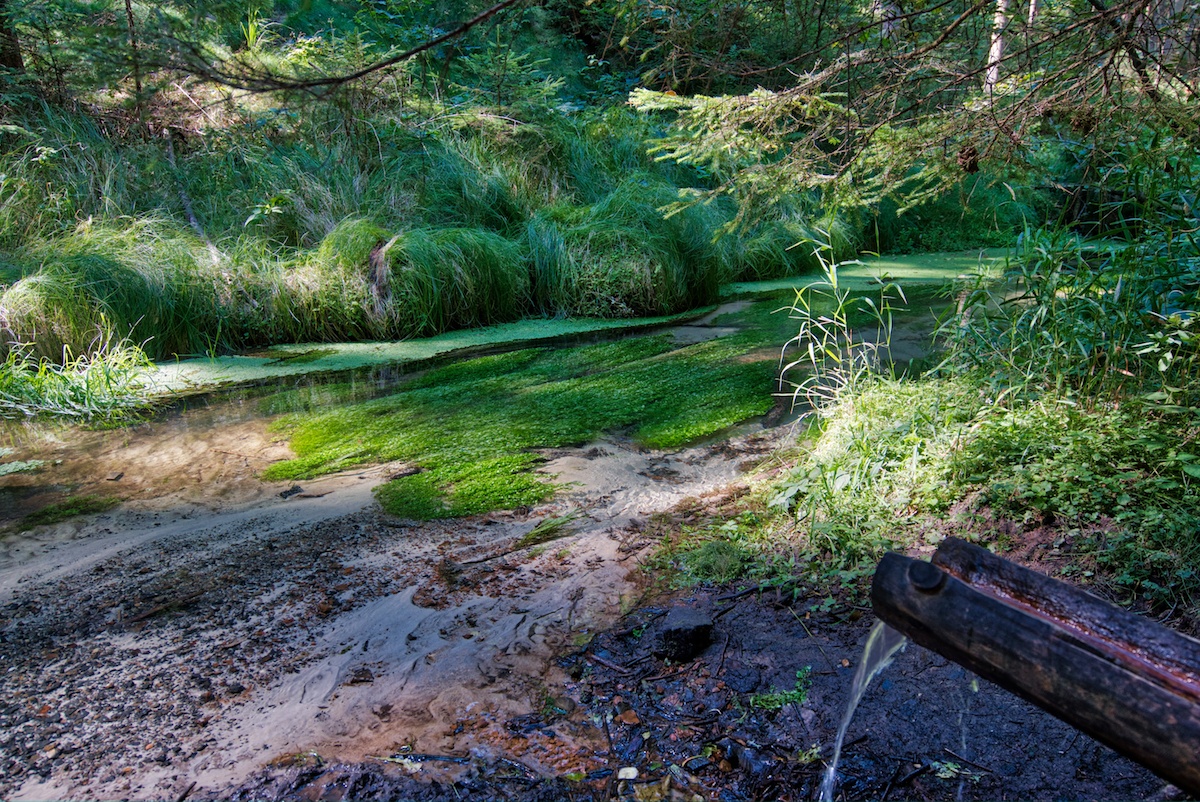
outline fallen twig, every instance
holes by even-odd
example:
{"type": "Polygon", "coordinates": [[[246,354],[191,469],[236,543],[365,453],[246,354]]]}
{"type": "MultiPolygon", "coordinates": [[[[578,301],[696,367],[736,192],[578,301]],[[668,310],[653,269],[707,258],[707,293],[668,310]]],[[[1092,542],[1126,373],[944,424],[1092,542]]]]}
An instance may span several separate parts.
{"type": "Polygon", "coordinates": [[[738,599],[760,590],[762,585],[758,585],[743,589],[739,591],[717,597],[716,601],[730,601],[738,599]]]}
{"type": "Polygon", "coordinates": [[[626,675],[633,673],[630,669],[594,654],[587,654],[586,658],[621,674],[626,675]]]}
{"type": "Polygon", "coordinates": [[[695,668],[695,662],[684,667],[650,677],[645,678],[640,681],[644,682],[653,682],[669,678],[688,673],[695,668]]]}
{"type": "Polygon", "coordinates": [[[794,608],[788,607],[789,610],[800,624],[809,638],[815,641],[818,649],[829,664],[831,672],[836,673],[837,669],[833,662],[824,649],[819,640],[814,637],[803,619],[795,612],[794,608]]]}
{"type": "Polygon", "coordinates": [[[184,605],[196,599],[205,594],[208,590],[204,589],[190,594],[186,596],[162,603],[141,612],[128,619],[127,623],[136,623],[172,608],[184,605]]]}
{"type": "Polygon", "coordinates": [[[995,773],[993,770],[958,754],[948,748],[944,748],[943,751],[947,754],[956,759],[983,771],[990,773],[995,773]]]}

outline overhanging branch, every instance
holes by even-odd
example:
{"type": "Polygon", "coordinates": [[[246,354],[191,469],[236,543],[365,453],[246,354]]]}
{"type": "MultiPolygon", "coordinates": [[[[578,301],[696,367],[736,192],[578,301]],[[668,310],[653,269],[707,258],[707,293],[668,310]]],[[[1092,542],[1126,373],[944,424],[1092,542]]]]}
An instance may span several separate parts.
{"type": "Polygon", "coordinates": [[[232,88],[253,92],[289,91],[314,93],[335,89],[396,65],[458,37],[503,11],[526,0],[502,0],[451,30],[410,49],[344,75],[296,79],[288,78],[269,72],[257,65],[237,64],[242,70],[214,66],[195,43],[181,42],[192,58],[191,68],[207,79],[232,88]]]}

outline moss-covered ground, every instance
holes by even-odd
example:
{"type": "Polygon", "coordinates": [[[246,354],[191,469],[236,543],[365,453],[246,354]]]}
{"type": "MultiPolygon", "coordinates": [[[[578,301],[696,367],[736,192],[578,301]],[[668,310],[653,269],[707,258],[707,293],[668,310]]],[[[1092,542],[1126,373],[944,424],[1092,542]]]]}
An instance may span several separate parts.
{"type": "Polygon", "coordinates": [[[121,503],[119,498],[89,494],[69,497],[65,501],[49,505],[23,518],[17,527],[21,529],[29,529],[37,526],[58,523],[76,517],[108,511],[121,503]]]}
{"type": "Polygon", "coordinates": [[[377,494],[389,513],[420,519],[458,516],[542,502],[554,492],[554,485],[533,472],[540,460],[534,450],[583,444],[606,433],[620,431],[646,447],[672,448],[701,438],[770,410],[777,363],[770,354],[749,355],[763,343],[762,332],[752,331],[677,349],[668,333],[563,349],[535,348],[473,359],[429,371],[390,396],[317,414],[286,416],[277,426],[288,433],[297,458],[269,467],[266,478],[303,478],[366,462],[405,461],[421,470],[383,485],[377,494]]]}
{"type": "MultiPolygon", "coordinates": [[[[554,485],[533,471],[540,460],[534,450],[583,444],[608,432],[622,432],[646,447],[671,448],[698,439],[770,410],[778,360],[770,353],[754,353],[781,340],[775,329],[786,326],[786,315],[779,314],[776,327],[755,326],[724,338],[677,348],[669,333],[563,348],[532,348],[471,359],[428,371],[391,396],[310,415],[288,415],[276,425],[288,433],[298,458],[269,467],[267,479],[302,478],[362,463],[394,460],[413,463],[421,472],[385,483],[377,493],[387,511],[410,518],[452,517],[537,503],[554,493],[554,485]]],[[[769,300],[722,321],[736,323],[760,318],[780,304],[769,300]]]]}

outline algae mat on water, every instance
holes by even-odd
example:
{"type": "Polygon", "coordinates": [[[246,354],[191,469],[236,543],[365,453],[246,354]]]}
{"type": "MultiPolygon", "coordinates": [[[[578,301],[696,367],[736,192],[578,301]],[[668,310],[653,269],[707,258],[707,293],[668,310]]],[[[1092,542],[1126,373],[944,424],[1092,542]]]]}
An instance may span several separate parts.
{"type": "Polygon", "coordinates": [[[751,331],[679,348],[669,335],[641,336],[616,342],[556,349],[534,348],[468,360],[427,372],[391,396],[311,415],[288,415],[275,426],[288,434],[298,458],[273,465],[264,474],[269,479],[304,478],[367,462],[403,461],[419,471],[382,485],[376,492],[386,511],[405,517],[423,519],[461,516],[537,503],[553,495],[555,484],[533,471],[541,459],[533,450],[583,444],[609,431],[627,431],[638,444],[669,449],[711,434],[770,410],[777,365],[775,355],[758,351],[764,332],[751,331]]]}
{"type": "MultiPolygon", "coordinates": [[[[1005,257],[1008,252],[1003,249],[983,249],[952,253],[938,253],[864,258],[842,264],[838,269],[839,286],[854,292],[870,291],[884,283],[893,282],[906,289],[921,287],[941,286],[958,279],[976,274],[998,278],[1003,270],[1005,257]]],[[[725,285],[721,291],[721,298],[760,296],[784,289],[797,288],[820,280],[824,277],[801,276],[797,277],[725,285]]]]}
{"type": "Polygon", "coordinates": [[[690,312],[655,318],[619,319],[533,319],[449,332],[425,338],[388,342],[294,344],[273,346],[253,355],[224,356],[158,363],[144,382],[152,392],[166,394],[315,373],[340,372],[377,365],[413,363],[473,349],[523,343],[530,343],[572,336],[645,329],[684,321],[702,314],[706,310],[695,310],[690,312]]]}

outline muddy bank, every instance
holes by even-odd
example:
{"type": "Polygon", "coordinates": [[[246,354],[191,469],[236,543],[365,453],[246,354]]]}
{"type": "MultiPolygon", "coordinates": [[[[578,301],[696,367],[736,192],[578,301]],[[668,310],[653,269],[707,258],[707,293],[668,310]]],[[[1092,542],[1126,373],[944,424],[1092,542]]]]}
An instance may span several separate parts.
{"type": "MultiPolygon", "coordinates": [[[[578,759],[573,773],[539,781],[519,764],[468,758],[447,766],[446,756],[416,754],[354,764],[276,766],[263,771],[233,793],[238,799],[450,799],[806,800],[815,798],[870,622],[869,614],[856,621],[805,612],[807,600],[786,594],[747,595],[715,591],[672,598],[640,609],[560,662],[568,675],[561,688],[570,703],[507,722],[515,740],[552,741],[585,710],[604,747],[589,760],[578,759]],[[679,607],[694,610],[713,625],[695,657],[678,663],[664,655],[664,628],[679,607]]],[[[849,730],[840,772],[838,799],[1001,800],[1117,800],[1178,798],[1178,794],[1151,773],[1037,709],[922,648],[910,645],[867,694],[849,730]]]]}
{"type": "MultiPolygon", "coordinates": [[[[658,523],[685,498],[689,509],[719,506],[739,489],[739,478],[791,435],[754,426],[726,441],[672,453],[642,452],[616,440],[546,454],[546,470],[575,485],[552,505],[475,519],[415,525],[382,516],[372,504],[369,489],[396,465],[305,482],[300,493],[217,513],[192,507],[118,510],[88,524],[60,524],[62,537],[0,564],[0,633],[6,670],[0,677],[0,793],[11,799],[191,798],[290,799],[811,799],[846,701],[869,621],[813,613],[804,588],[767,594],[711,591],[646,600],[638,567],[659,539],[658,523]],[[663,632],[675,608],[693,609],[713,625],[689,653],[663,649],[663,632]],[[571,518],[544,543],[521,546],[539,522],[571,518]]],[[[1074,730],[922,649],[910,647],[868,693],[850,731],[842,766],[843,799],[1162,799],[1163,782],[1074,730]]]]}
{"type": "Polygon", "coordinates": [[[283,499],[277,494],[234,510],[153,501],[43,531],[0,561],[0,642],[6,670],[0,676],[0,792],[10,799],[172,797],[195,783],[193,793],[219,795],[265,764],[316,751],[326,759],[359,761],[408,747],[428,752],[518,758],[540,776],[570,773],[584,756],[603,752],[596,730],[580,719],[558,739],[534,745],[514,742],[506,723],[551,704],[565,677],[553,658],[603,629],[636,599],[635,568],[654,540],[642,530],[648,518],[687,497],[714,493],[738,478],[743,467],[775,448],[784,431],[753,427],[731,440],[672,453],[643,452],[615,440],[546,455],[545,471],[574,484],[549,506],[474,519],[416,525],[386,517],[373,505],[370,489],[398,466],[385,466],[304,483],[301,492],[283,499]],[[535,525],[555,516],[571,518],[546,543],[521,546],[535,525]]]}

